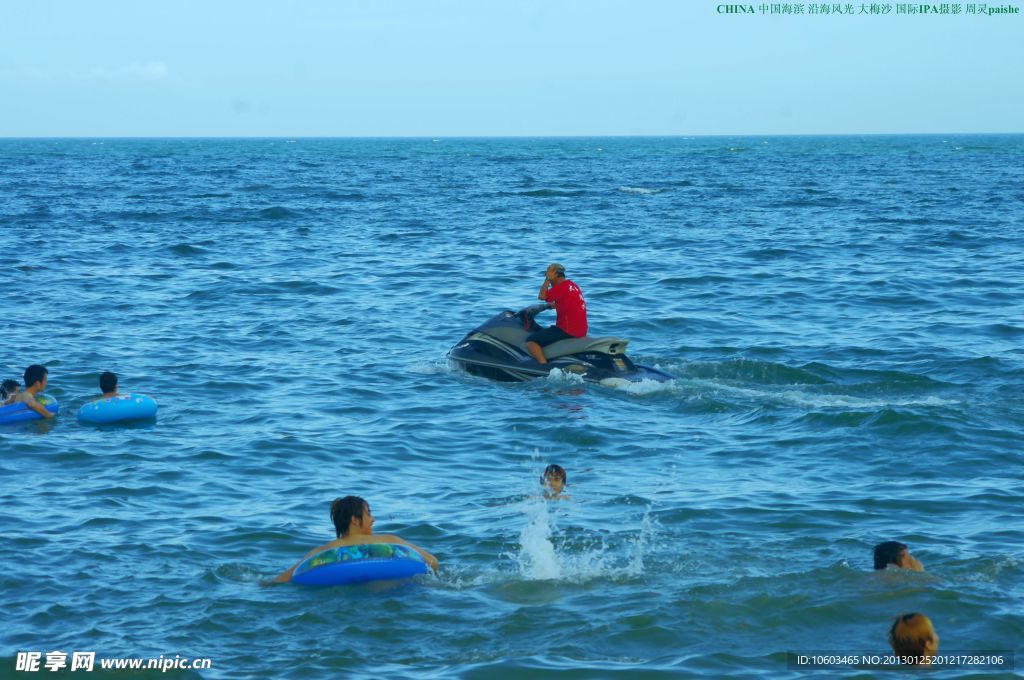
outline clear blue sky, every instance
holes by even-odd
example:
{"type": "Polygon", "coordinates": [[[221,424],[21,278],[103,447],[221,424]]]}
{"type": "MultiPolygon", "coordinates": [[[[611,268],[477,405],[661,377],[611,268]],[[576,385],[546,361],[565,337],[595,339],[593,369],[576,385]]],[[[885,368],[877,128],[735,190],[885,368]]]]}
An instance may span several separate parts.
{"type": "Polygon", "coordinates": [[[803,134],[1024,131],[1024,16],[737,16],[716,13],[717,2],[698,0],[272,0],[103,0],[99,2],[35,0],[0,5],[0,136],[406,136],[803,134]]]}

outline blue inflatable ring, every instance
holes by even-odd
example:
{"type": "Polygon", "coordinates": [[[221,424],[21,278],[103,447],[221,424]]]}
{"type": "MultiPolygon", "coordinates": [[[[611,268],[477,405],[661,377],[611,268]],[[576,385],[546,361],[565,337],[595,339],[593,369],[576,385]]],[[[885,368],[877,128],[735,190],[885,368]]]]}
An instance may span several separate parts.
{"type": "MultiPolygon", "coordinates": [[[[0,424],[8,424],[36,420],[42,420],[42,416],[22,403],[17,403],[11,405],[0,407],[0,424]]],[[[59,410],[59,405],[56,399],[39,393],[35,398],[37,403],[43,406],[52,413],[57,414],[59,410]]]]}
{"type": "Polygon", "coordinates": [[[331,586],[362,583],[380,580],[406,579],[421,574],[428,573],[429,569],[421,555],[413,549],[401,544],[380,543],[337,547],[317,553],[297,565],[292,576],[292,582],[302,585],[317,586],[331,586]]]}
{"type": "Polygon", "coordinates": [[[108,398],[103,398],[92,401],[82,406],[78,413],[79,420],[90,423],[105,424],[133,420],[154,418],[157,413],[158,406],[155,400],[145,395],[137,394],[127,394],[108,398]]]}

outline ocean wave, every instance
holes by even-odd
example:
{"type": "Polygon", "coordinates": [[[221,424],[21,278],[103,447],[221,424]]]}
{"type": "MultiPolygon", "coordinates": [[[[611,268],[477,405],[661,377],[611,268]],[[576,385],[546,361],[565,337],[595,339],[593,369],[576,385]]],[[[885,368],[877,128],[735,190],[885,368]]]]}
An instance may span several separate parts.
{"type": "Polygon", "coordinates": [[[282,206],[274,206],[260,210],[257,214],[260,218],[268,220],[283,220],[292,219],[301,216],[301,213],[282,206]]]}
{"type": "Polygon", "coordinates": [[[849,200],[831,196],[827,196],[819,198],[795,199],[769,204],[764,207],[771,209],[786,208],[834,208],[848,203],[849,200]]]}
{"type": "Polygon", "coordinates": [[[783,248],[771,247],[773,248],[765,248],[747,251],[743,255],[752,259],[761,260],[776,259],[800,255],[802,254],[794,250],[783,248]]]}
{"type": "Polygon", "coordinates": [[[958,224],[957,220],[947,218],[931,217],[902,217],[891,216],[885,217],[858,218],[858,221],[867,224],[893,225],[902,226],[952,225],[958,224]]]}
{"type": "Polygon", "coordinates": [[[617,191],[630,194],[649,195],[661,193],[666,189],[656,189],[640,187],[620,186],[617,191]]]}
{"type": "Polygon", "coordinates": [[[187,243],[180,243],[169,247],[168,251],[175,255],[189,257],[207,254],[208,251],[199,246],[187,243]]]}
{"type": "Polygon", "coordinates": [[[567,198],[585,196],[588,192],[584,190],[569,190],[547,189],[540,189],[517,192],[514,195],[529,197],[547,198],[551,197],[556,198],[567,198]]]}
{"type": "Polygon", "coordinates": [[[323,197],[331,200],[343,202],[354,202],[363,201],[367,198],[363,193],[356,191],[346,192],[329,190],[322,193],[323,197]]]}
{"type": "Polygon", "coordinates": [[[723,275],[698,275],[700,276],[674,277],[663,278],[658,281],[659,285],[697,286],[710,284],[733,283],[736,279],[732,277],[723,275]]]}
{"type": "Polygon", "coordinates": [[[788,385],[796,384],[805,385],[826,385],[832,382],[821,376],[818,371],[808,370],[806,368],[792,367],[785,364],[745,359],[732,359],[727,361],[705,363],[701,362],[683,363],[674,367],[674,371],[682,378],[695,379],[712,379],[725,382],[788,385]]]}
{"type": "MultiPolygon", "coordinates": [[[[251,677],[381,675],[380,656],[398,659],[383,674],[516,675],[538,667],[589,676],[775,677],[782,649],[798,649],[818,630],[865,649],[884,647],[886,621],[925,596],[936,621],[971,620],[958,632],[968,646],[1014,647],[1023,567],[1017,552],[1024,394],[1018,221],[1023,180],[979,152],[952,157],[931,138],[816,138],[652,140],[298,140],[110,140],[101,148],[78,140],[0,141],[0,212],[19,215],[45,204],[51,212],[1,224],[10,247],[1,248],[9,305],[3,378],[19,378],[28,363],[44,362],[63,413],[52,423],[0,428],[6,552],[5,608],[9,640],[66,642],[78,630],[99,650],[132,646],[166,653],[201,648],[220,667],[251,677]],[[670,381],[592,385],[569,373],[522,383],[497,383],[456,371],[444,355],[475,323],[533,300],[548,262],[563,261],[586,293],[594,334],[632,337],[632,360],[671,373],[670,381]],[[257,586],[332,537],[331,499],[350,494],[365,496],[378,520],[375,531],[400,535],[440,557],[441,574],[389,590],[257,586]],[[124,389],[153,395],[161,404],[160,420],[146,427],[84,427],[74,416],[106,369],[117,371],[124,389]],[[872,573],[871,547],[886,539],[904,540],[941,582],[939,592],[925,574],[872,573]],[[538,477],[549,462],[566,467],[572,501],[540,501],[538,477]],[[856,209],[763,209],[767,202],[855,195],[856,209]],[[135,159],[177,175],[134,184],[129,169],[135,159]],[[526,197],[516,191],[585,191],[581,198],[526,197]],[[262,220],[258,211],[275,206],[300,216],[262,220]],[[307,170],[288,151],[307,153],[322,167],[307,170]],[[205,168],[240,167],[231,178],[210,177],[205,168]],[[665,190],[658,197],[622,192],[619,187],[665,190]],[[751,153],[728,155],[722,147],[752,145],[751,153]]],[[[1012,157],[1022,137],[994,136],[953,142],[991,145],[1012,157]]]]}

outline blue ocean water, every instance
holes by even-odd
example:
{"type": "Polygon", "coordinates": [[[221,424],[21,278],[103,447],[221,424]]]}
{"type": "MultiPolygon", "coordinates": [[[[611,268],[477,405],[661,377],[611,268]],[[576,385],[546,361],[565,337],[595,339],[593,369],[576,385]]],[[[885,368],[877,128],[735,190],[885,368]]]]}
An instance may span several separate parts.
{"type": "Polygon", "coordinates": [[[287,140],[0,140],[0,271],[5,272],[3,377],[19,377],[28,363],[44,363],[63,412],[54,423],[0,427],[1,675],[12,675],[17,652],[94,651],[98,657],[208,657],[214,664],[201,677],[767,677],[809,675],[787,667],[787,651],[885,652],[887,628],[896,614],[918,610],[933,619],[944,652],[1024,649],[1024,467],[1024,135],[859,137],[287,140]],[[503,309],[531,305],[550,261],[562,261],[587,298],[592,334],[629,337],[631,357],[673,374],[670,383],[611,388],[559,379],[502,385],[454,372],[444,355],[470,328],[503,309]],[[328,504],[346,493],[368,498],[380,532],[394,532],[439,556],[439,576],[390,588],[259,587],[333,534],[328,504]],[[156,422],[96,428],[74,419],[104,369],[118,372],[122,390],[152,394],[161,405],[156,422]],[[883,540],[903,540],[926,566],[926,573],[872,572],[871,548],[883,540]],[[572,501],[540,501],[538,475],[551,461],[567,468],[572,501]]]}

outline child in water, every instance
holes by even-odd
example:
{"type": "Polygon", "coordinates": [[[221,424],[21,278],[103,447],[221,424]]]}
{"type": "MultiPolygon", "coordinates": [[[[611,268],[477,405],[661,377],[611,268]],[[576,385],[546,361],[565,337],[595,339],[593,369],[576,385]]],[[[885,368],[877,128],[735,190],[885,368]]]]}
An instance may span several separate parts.
{"type": "Polygon", "coordinates": [[[17,381],[10,379],[5,379],[2,383],[2,387],[0,387],[0,406],[7,405],[15,403],[18,394],[20,390],[20,386],[17,381]]]}
{"type": "Polygon", "coordinates": [[[556,464],[549,464],[545,470],[540,480],[544,490],[543,494],[545,499],[551,499],[566,500],[571,497],[562,493],[567,483],[567,474],[564,468],[556,464]]]}
{"type": "Polygon", "coordinates": [[[939,638],[930,619],[925,615],[918,613],[902,614],[896,618],[889,632],[889,643],[893,650],[901,659],[901,663],[909,665],[931,665],[931,658],[938,653],[939,638]]]}
{"type": "Polygon", "coordinates": [[[118,378],[116,374],[107,370],[99,376],[99,386],[102,393],[101,397],[95,397],[94,400],[106,398],[110,398],[118,396],[118,378]]]}

